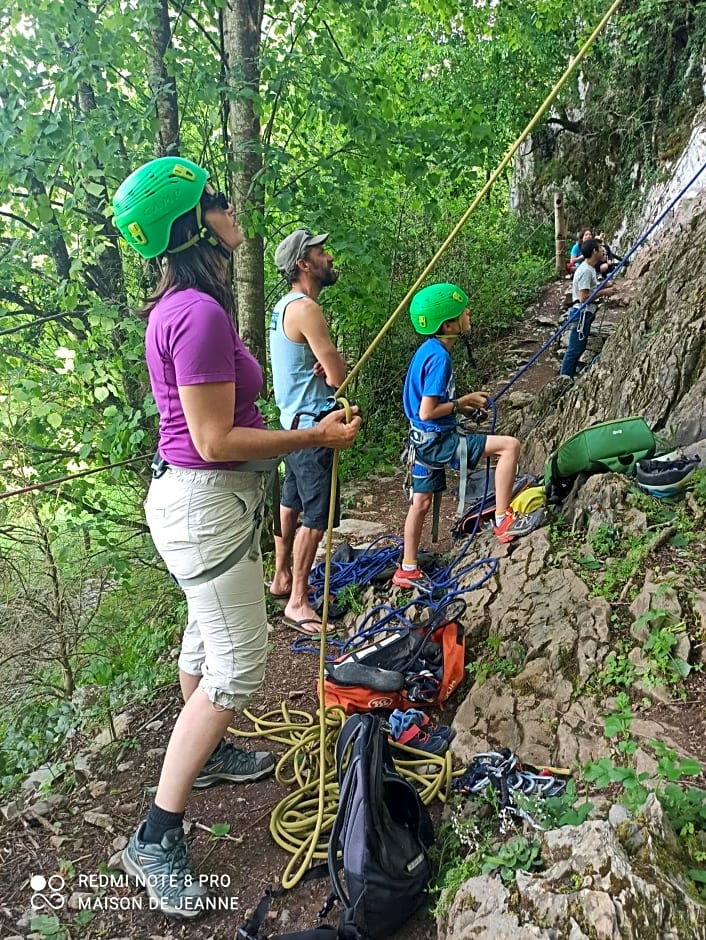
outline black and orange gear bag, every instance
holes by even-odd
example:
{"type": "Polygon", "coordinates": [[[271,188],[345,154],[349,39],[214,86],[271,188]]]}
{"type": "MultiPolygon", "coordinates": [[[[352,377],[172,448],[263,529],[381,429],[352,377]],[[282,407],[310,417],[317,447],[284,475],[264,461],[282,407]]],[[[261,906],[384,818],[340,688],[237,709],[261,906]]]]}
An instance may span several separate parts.
{"type": "Polygon", "coordinates": [[[453,598],[434,610],[428,620],[393,631],[388,629],[379,639],[359,645],[327,665],[324,683],[324,698],[327,706],[339,706],[348,715],[369,711],[417,708],[426,705],[442,706],[463,680],[465,665],[465,632],[461,619],[467,606],[461,598],[453,598]]]}

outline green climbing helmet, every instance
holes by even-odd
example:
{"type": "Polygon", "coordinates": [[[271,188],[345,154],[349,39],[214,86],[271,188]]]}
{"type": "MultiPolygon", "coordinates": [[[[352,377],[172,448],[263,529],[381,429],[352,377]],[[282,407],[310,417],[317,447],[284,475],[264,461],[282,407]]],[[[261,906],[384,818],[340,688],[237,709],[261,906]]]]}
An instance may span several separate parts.
{"type": "Polygon", "coordinates": [[[410,316],[413,327],[419,333],[423,335],[436,335],[444,322],[455,319],[462,315],[468,304],[468,297],[464,291],[456,285],[448,283],[438,283],[426,287],[413,296],[410,306],[410,316]]]}
{"type": "MultiPolygon", "coordinates": [[[[150,259],[159,256],[167,250],[172,226],[176,219],[198,206],[209,176],[208,172],[191,161],[180,157],[163,157],[152,160],[136,170],[120,185],[113,198],[114,220],[116,226],[128,243],[144,257],[150,259]]],[[[199,240],[200,234],[178,249],[184,249],[199,240]]],[[[201,219],[197,218],[197,224],[201,229],[201,219]]]]}

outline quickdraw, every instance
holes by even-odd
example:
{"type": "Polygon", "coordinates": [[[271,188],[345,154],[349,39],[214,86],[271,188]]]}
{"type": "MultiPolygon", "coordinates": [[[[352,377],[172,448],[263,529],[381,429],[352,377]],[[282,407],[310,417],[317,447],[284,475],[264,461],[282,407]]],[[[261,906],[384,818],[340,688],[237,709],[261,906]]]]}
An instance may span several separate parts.
{"type": "Polygon", "coordinates": [[[452,789],[458,793],[469,795],[483,795],[489,786],[496,791],[501,809],[528,822],[534,828],[541,828],[527,811],[516,805],[512,793],[521,793],[525,796],[545,798],[563,795],[572,774],[567,769],[533,765],[522,762],[509,748],[503,748],[498,751],[482,752],[475,755],[464,773],[452,783],[452,789]]]}

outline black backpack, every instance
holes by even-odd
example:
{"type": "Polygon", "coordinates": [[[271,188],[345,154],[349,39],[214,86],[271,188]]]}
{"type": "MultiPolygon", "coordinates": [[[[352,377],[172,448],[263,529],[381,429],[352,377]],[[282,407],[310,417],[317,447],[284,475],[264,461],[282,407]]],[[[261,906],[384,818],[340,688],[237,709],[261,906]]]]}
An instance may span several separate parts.
{"type": "MultiPolygon", "coordinates": [[[[410,918],[425,900],[431,873],[428,850],[434,838],[431,819],[415,788],[395,770],[383,722],[378,716],[366,713],[351,716],[342,728],[336,747],[336,761],[340,792],[339,805],[329,842],[328,871],[333,887],[330,903],[337,899],[344,908],[338,928],[322,925],[310,930],[276,936],[272,940],[385,940],[410,918]],[[345,888],[340,875],[341,867],[345,877],[345,888]]],[[[239,936],[245,940],[256,940],[270,898],[279,892],[269,892],[248,924],[239,930],[239,936]]]]}
{"type": "Polygon", "coordinates": [[[431,872],[428,851],[434,837],[431,820],[414,787],[395,770],[382,720],[373,714],[355,714],[347,720],[339,736],[336,748],[336,759],[340,791],[339,806],[329,843],[329,870],[335,894],[344,908],[340,926],[344,937],[359,937],[363,940],[385,940],[410,918],[424,901],[431,872]],[[342,851],[346,887],[342,883],[336,857],[342,851]],[[348,752],[350,756],[344,771],[344,765],[348,752]]]}

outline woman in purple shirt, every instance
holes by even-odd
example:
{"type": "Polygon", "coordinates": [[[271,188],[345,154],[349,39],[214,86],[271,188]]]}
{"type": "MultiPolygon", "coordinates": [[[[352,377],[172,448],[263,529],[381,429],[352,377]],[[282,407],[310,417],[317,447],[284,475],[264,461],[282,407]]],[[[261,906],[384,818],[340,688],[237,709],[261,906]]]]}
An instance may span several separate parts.
{"type": "Polygon", "coordinates": [[[343,411],[334,412],[313,428],[297,431],[269,431],[255,403],[262,385],[261,368],[239,338],[230,313],[234,308],[228,261],[243,239],[228,198],[212,189],[206,170],[181,157],[155,159],[132,173],[119,188],[113,200],[115,224],[128,242],[145,258],[164,257],[161,281],[142,309],[147,318],[146,357],[153,393],[160,416],[159,451],[144,509],[154,542],[169,570],[186,595],[189,614],[179,659],[180,683],[185,702],[168,744],[154,803],[124,850],[122,861],[126,871],[140,879],[162,913],[183,919],[208,911],[207,892],[189,864],[182,823],[190,790],[221,781],[254,781],[272,772],[275,762],[270,753],[240,750],[223,739],[235,711],[242,709],[263,681],[267,646],[267,626],[259,539],[264,499],[263,474],[272,458],[310,446],[344,448],[351,446],[361,421],[357,416],[347,425],[343,411]]]}

